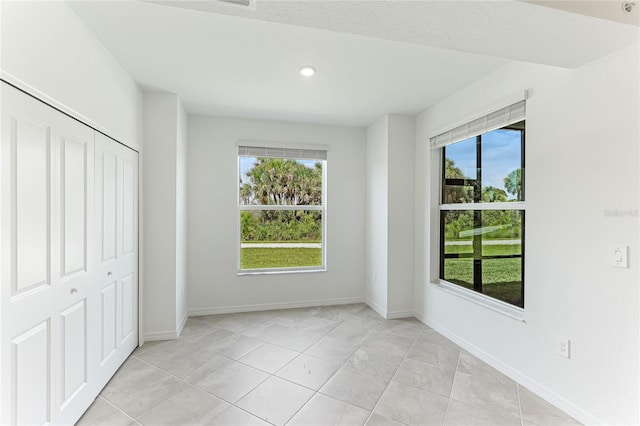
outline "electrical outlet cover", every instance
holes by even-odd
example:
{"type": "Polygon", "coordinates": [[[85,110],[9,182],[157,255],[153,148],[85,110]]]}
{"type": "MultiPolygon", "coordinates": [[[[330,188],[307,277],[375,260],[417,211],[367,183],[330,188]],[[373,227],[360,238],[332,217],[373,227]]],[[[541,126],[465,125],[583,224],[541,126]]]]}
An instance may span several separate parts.
{"type": "Polygon", "coordinates": [[[557,336],[556,339],[556,352],[558,355],[568,359],[570,358],[570,341],[568,338],[561,336],[557,336]]]}

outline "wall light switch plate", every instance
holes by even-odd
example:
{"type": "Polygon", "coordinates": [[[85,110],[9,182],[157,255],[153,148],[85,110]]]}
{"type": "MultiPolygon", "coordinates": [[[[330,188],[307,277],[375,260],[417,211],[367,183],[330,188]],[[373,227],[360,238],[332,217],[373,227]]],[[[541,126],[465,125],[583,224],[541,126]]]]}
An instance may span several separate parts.
{"type": "Polygon", "coordinates": [[[623,268],[628,268],[628,247],[625,245],[619,244],[615,244],[610,246],[610,264],[612,267],[623,268]]]}

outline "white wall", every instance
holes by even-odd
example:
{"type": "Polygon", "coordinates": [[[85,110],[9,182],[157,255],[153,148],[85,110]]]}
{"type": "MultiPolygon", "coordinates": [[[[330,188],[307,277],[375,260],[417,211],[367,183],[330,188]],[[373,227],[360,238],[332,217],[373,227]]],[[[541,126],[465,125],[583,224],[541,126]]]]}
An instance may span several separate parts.
{"type": "Polygon", "coordinates": [[[388,147],[388,249],[388,318],[396,318],[413,316],[413,301],[414,260],[413,256],[414,244],[414,165],[415,118],[397,115],[388,115],[388,129],[389,140],[388,147]]]}
{"type": "Polygon", "coordinates": [[[385,318],[387,313],[387,265],[388,243],[388,180],[389,176],[388,163],[388,116],[384,116],[367,128],[366,139],[366,287],[365,297],[368,305],[385,318]]]}
{"type": "Polygon", "coordinates": [[[363,129],[255,120],[192,116],[189,118],[188,183],[188,254],[189,310],[191,314],[200,314],[334,303],[362,302],[364,293],[364,258],[365,178],[364,161],[365,133],[363,129]],[[328,145],[327,178],[327,272],[322,272],[237,276],[238,219],[237,214],[237,140],[249,140],[328,145]]]}
{"type": "Polygon", "coordinates": [[[397,115],[386,115],[367,128],[366,161],[366,201],[367,205],[366,228],[366,302],[384,318],[399,318],[413,315],[413,237],[414,215],[413,186],[414,182],[413,157],[415,134],[415,118],[397,115]]]}
{"type": "Polygon", "coordinates": [[[145,148],[143,177],[145,214],[144,219],[145,250],[143,259],[145,266],[144,331],[146,340],[158,340],[176,338],[186,320],[186,189],[187,115],[179,99],[175,94],[152,92],[145,92],[144,97],[144,132],[145,148]]]}
{"type": "Polygon", "coordinates": [[[638,49],[637,45],[571,71],[521,64],[508,65],[426,111],[418,117],[416,139],[416,248],[415,253],[416,311],[427,323],[584,422],[614,424],[635,424],[639,423],[639,295],[638,192],[639,120],[638,49]],[[428,137],[495,101],[524,89],[532,90],[527,105],[526,180],[526,257],[525,322],[520,322],[455,296],[428,283],[437,276],[437,166],[428,147],[428,137]],[[608,247],[612,242],[629,245],[630,269],[616,269],[608,265],[608,247]],[[571,341],[571,360],[555,355],[555,335],[567,336],[571,341]],[[611,211],[628,212],[621,216],[612,216],[611,211]],[[432,229],[425,229],[424,223],[432,223],[432,229]]]}
{"type": "Polygon", "coordinates": [[[66,2],[1,1],[0,6],[0,66],[2,77],[35,95],[74,115],[115,139],[135,149],[141,149],[141,134],[142,94],[134,81],[88,29],[66,2]]]}
{"type": "Polygon", "coordinates": [[[177,122],[176,173],[176,323],[180,331],[187,319],[188,308],[187,291],[187,172],[188,126],[188,115],[180,99],[178,99],[177,122]]]}

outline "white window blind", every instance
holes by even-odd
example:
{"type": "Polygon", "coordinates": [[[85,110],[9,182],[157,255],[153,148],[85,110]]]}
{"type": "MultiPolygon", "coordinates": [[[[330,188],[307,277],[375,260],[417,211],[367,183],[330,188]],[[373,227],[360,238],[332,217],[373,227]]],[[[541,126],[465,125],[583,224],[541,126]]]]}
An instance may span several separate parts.
{"type": "Polygon", "coordinates": [[[281,158],[299,159],[318,160],[327,160],[327,150],[307,149],[283,148],[266,147],[244,146],[238,146],[238,155],[241,156],[260,157],[281,158]]]}
{"type": "Polygon", "coordinates": [[[448,131],[430,138],[431,149],[435,149],[495,130],[514,123],[524,120],[526,113],[526,101],[523,100],[454,128],[448,131]]]}

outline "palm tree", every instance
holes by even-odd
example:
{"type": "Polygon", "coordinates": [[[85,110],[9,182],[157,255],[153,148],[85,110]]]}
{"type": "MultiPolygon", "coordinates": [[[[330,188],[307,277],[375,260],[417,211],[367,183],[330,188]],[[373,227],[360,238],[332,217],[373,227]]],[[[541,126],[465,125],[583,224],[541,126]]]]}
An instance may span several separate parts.
{"type": "Polygon", "coordinates": [[[445,204],[454,203],[467,203],[473,201],[473,194],[474,188],[470,179],[466,177],[461,169],[455,165],[455,162],[451,159],[445,157],[445,173],[444,202],[445,204]],[[458,183],[448,184],[446,180],[457,181],[469,181],[469,183],[464,185],[458,183]]]}
{"type": "Polygon", "coordinates": [[[506,192],[502,189],[496,188],[492,186],[489,186],[482,188],[482,202],[503,202],[507,201],[507,196],[506,192]]]}
{"type": "Polygon", "coordinates": [[[256,164],[246,174],[248,182],[241,185],[240,192],[241,200],[255,200],[264,205],[316,205],[321,204],[322,188],[322,163],[316,163],[314,167],[309,167],[292,159],[266,158],[258,158],[256,164]]]}
{"type": "Polygon", "coordinates": [[[521,168],[518,168],[509,173],[504,179],[505,189],[511,194],[516,196],[516,200],[521,201],[522,199],[522,183],[521,168]]]}
{"type": "Polygon", "coordinates": [[[241,184],[239,193],[241,202],[241,204],[248,205],[252,203],[254,195],[253,189],[251,184],[249,183],[242,183],[242,179],[240,182],[241,184]]]}

